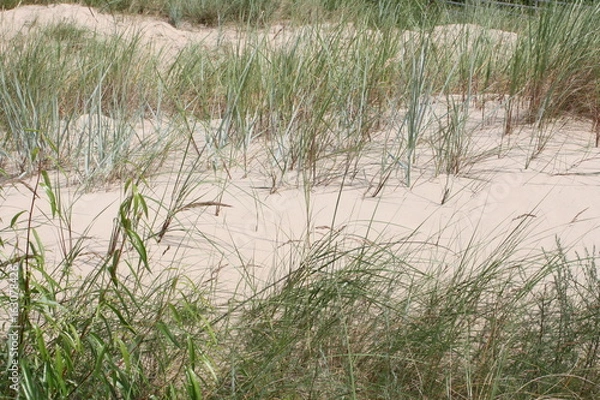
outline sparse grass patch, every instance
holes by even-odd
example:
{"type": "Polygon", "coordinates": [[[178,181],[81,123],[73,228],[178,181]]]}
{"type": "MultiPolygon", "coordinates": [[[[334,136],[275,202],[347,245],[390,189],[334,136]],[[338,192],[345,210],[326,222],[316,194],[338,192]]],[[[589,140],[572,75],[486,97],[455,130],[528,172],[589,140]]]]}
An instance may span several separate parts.
{"type": "Polygon", "coordinates": [[[156,60],[142,52],[138,37],[126,38],[122,37],[102,38],[72,25],[61,23],[25,37],[13,39],[10,46],[0,55],[3,67],[0,73],[0,128],[6,132],[2,145],[11,171],[18,174],[31,172],[40,161],[47,168],[61,168],[75,172],[84,181],[95,175],[102,180],[120,178],[129,167],[126,159],[132,155],[133,126],[149,114],[161,113],[158,89],[152,77],[156,77],[156,60]]]}

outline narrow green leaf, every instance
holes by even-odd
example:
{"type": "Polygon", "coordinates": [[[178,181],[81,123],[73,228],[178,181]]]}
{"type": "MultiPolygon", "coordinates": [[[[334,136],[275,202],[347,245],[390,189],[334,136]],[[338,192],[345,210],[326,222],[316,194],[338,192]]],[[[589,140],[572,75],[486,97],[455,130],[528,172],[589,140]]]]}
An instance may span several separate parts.
{"type": "Polygon", "coordinates": [[[168,327],[161,321],[160,321],[156,323],[156,328],[166,336],[172,344],[179,348],[181,347],[180,343],[168,327]]]}
{"type": "Polygon", "coordinates": [[[129,351],[127,347],[123,341],[119,339],[117,339],[117,341],[121,355],[125,363],[125,367],[127,372],[131,371],[131,356],[129,351]]]}
{"type": "Polygon", "coordinates": [[[52,215],[52,218],[56,216],[58,212],[56,197],[52,189],[52,185],[47,171],[41,171],[43,181],[41,185],[44,189],[49,201],[52,215]]]}
{"type": "Polygon", "coordinates": [[[16,224],[19,217],[28,211],[24,210],[23,210],[13,216],[12,220],[11,218],[10,226],[12,229],[16,228],[16,224]]]}
{"type": "Polygon", "coordinates": [[[150,271],[145,244],[139,235],[134,231],[129,229],[126,231],[132,245],[136,250],[138,254],[146,269],[150,271]]]}
{"type": "Polygon", "coordinates": [[[189,397],[192,400],[202,400],[202,395],[200,385],[198,378],[194,371],[190,368],[186,368],[185,372],[187,381],[187,385],[186,385],[189,397]]]}

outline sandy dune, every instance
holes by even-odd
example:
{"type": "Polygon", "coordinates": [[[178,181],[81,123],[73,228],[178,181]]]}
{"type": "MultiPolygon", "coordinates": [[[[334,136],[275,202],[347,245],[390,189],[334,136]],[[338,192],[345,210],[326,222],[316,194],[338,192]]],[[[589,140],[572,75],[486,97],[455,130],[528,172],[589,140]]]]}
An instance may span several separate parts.
{"type": "MultiPolygon", "coordinates": [[[[379,144],[376,137],[363,157],[355,179],[313,187],[307,197],[303,185],[287,184],[272,193],[268,179],[258,167],[246,175],[241,171],[232,171],[231,179],[206,171],[198,171],[195,176],[199,184],[189,201],[218,201],[231,206],[221,208],[217,216],[215,206],[191,207],[180,212],[161,241],[150,243],[151,266],[154,271],[175,266],[205,281],[218,277],[223,290],[233,291],[240,277],[251,275],[260,282],[291,267],[290,259],[299,243],[314,242],[333,231],[340,232],[348,246],[365,242],[397,243],[408,237],[422,249],[431,249],[431,254],[409,254],[415,259],[424,258],[423,264],[434,264],[461,253],[472,238],[491,247],[521,222],[529,223],[520,249],[524,252],[555,248],[557,239],[575,252],[600,244],[600,149],[594,148],[590,122],[571,120],[558,121],[551,127],[552,137],[540,154],[528,163],[531,154],[533,127],[523,126],[509,137],[502,137],[504,120],[490,111],[489,115],[473,114],[470,156],[476,161],[457,176],[435,175],[432,161],[425,152],[416,162],[416,176],[410,189],[403,182],[403,171],[400,167],[376,197],[372,196],[375,177],[373,169],[379,144]]],[[[211,29],[178,30],[163,21],[149,18],[114,16],[73,5],[20,7],[0,14],[0,34],[4,40],[58,20],[71,21],[104,35],[141,33],[144,41],[155,48],[166,48],[175,53],[192,42],[215,46],[223,40],[235,41],[238,37],[236,31],[211,29]]],[[[92,261],[105,253],[123,193],[116,187],[76,195],[74,186],[64,186],[63,191],[65,205],[72,201],[73,240],[82,235],[89,237],[85,247],[91,264],[81,266],[82,274],[93,265],[92,261]]],[[[30,207],[35,177],[25,181],[5,182],[0,202],[0,224],[4,230],[15,214],[30,207]]],[[[65,230],[52,223],[44,194],[36,202],[34,217],[45,246],[49,265],[61,259],[61,243],[65,243],[65,230]]],[[[166,170],[156,175],[143,191],[149,198],[162,199],[168,205],[175,176],[166,170]]],[[[147,221],[155,232],[161,227],[167,212],[156,203],[149,202],[151,212],[147,221]]],[[[283,25],[268,32],[275,39],[283,25]]],[[[19,227],[25,227],[24,215],[19,218],[19,227]]]]}

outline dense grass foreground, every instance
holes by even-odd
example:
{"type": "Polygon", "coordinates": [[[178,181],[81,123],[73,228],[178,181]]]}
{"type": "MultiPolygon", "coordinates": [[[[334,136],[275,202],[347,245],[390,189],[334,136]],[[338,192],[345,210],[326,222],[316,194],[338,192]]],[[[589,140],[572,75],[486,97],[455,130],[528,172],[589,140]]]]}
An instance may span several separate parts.
{"type": "MultiPolygon", "coordinates": [[[[151,261],[150,255],[157,246],[149,220],[155,200],[143,196],[137,186],[130,182],[116,218],[112,237],[105,251],[87,252],[92,238],[64,241],[60,263],[51,263],[44,242],[28,218],[19,214],[3,232],[2,269],[15,265],[20,272],[21,307],[19,317],[21,384],[22,398],[32,399],[255,398],[313,398],[410,399],[414,398],[521,399],[558,397],[564,399],[596,399],[600,394],[600,313],[600,291],[596,251],[569,258],[558,241],[554,250],[519,257],[520,244],[528,228],[520,222],[484,256],[476,242],[456,254],[442,254],[434,243],[414,242],[410,237],[390,246],[358,241],[333,233],[309,244],[299,244],[279,267],[279,272],[291,271],[262,290],[239,293],[221,307],[210,300],[214,295],[203,279],[177,270],[177,255],[169,269],[151,261]],[[83,265],[93,271],[82,279],[74,277],[83,265]]],[[[48,217],[67,238],[68,210],[45,173],[39,181],[40,194],[51,203],[48,217]]],[[[11,395],[5,369],[0,380],[2,394],[11,395]]],[[[3,292],[3,312],[7,312],[9,293],[3,292]]]]}
{"type": "MultiPolygon", "coordinates": [[[[296,272],[286,278],[271,294],[253,300],[240,316],[241,323],[232,326],[238,340],[228,363],[229,373],[218,381],[221,385],[214,398],[379,398],[400,399],[423,398],[494,398],[527,399],[553,395],[562,398],[593,398],[598,396],[598,312],[589,300],[597,295],[597,266],[592,257],[569,261],[557,250],[538,259],[510,260],[514,237],[509,237],[494,255],[480,263],[442,266],[432,263],[425,271],[406,254],[383,247],[365,246],[343,250],[338,242],[317,243],[296,272]],[[583,274],[579,283],[572,275],[576,270],[583,274]]],[[[466,248],[463,260],[468,259],[470,250],[466,248]]]]}

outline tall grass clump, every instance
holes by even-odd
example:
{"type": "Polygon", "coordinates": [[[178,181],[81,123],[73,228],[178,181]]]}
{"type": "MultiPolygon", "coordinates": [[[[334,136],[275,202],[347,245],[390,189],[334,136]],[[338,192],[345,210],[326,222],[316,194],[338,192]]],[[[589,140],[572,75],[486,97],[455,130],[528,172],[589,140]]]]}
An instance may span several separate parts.
{"type": "MultiPolygon", "coordinates": [[[[541,9],[539,17],[531,21],[526,32],[520,38],[520,54],[515,55],[516,64],[513,78],[523,83],[523,95],[528,103],[529,121],[540,125],[545,120],[555,118],[568,113],[595,120],[597,119],[597,95],[600,72],[598,68],[600,58],[598,29],[600,18],[600,6],[584,6],[578,3],[569,6],[553,5],[541,9]]],[[[536,151],[543,149],[544,137],[540,136],[536,142],[536,151]]]]}
{"type": "MultiPolygon", "coordinates": [[[[244,154],[244,166],[253,158],[246,156],[251,145],[261,144],[270,163],[261,165],[275,181],[281,181],[288,171],[309,172],[311,179],[326,181],[339,172],[340,160],[356,160],[360,148],[368,141],[375,130],[379,129],[390,98],[394,92],[395,72],[399,68],[391,61],[397,52],[396,37],[393,32],[382,33],[370,30],[364,25],[349,29],[346,25],[326,26],[317,25],[304,28],[284,39],[284,43],[270,42],[264,37],[250,33],[245,41],[209,54],[185,50],[172,66],[167,79],[185,109],[200,119],[220,121],[218,129],[207,139],[211,147],[223,154],[225,148],[235,148],[244,154]]],[[[229,149],[226,157],[232,157],[229,149]]]]}
{"type": "Polygon", "coordinates": [[[121,37],[101,38],[73,25],[63,23],[40,30],[27,37],[15,37],[0,56],[3,67],[0,71],[0,128],[6,132],[1,145],[15,174],[30,173],[34,166],[34,149],[43,153],[44,168],[61,168],[75,172],[78,180],[89,180],[93,175],[104,180],[123,176],[134,164],[127,160],[132,154],[136,141],[133,126],[149,115],[160,113],[159,90],[151,77],[156,76],[156,60],[142,52],[139,37],[121,37]]]}
{"type": "MultiPolygon", "coordinates": [[[[16,266],[18,270],[19,314],[18,318],[19,344],[20,395],[26,399],[52,398],[141,398],[152,396],[171,398],[207,385],[214,367],[211,352],[217,349],[218,340],[209,320],[214,310],[207,300],[207,292],[199,284],[163,266],[155,271],[156,263],[150,264],[152,230],[147,223],[149,216],[148,200],[132,180],[125,187],[124,199],[118,208],[112,234],[104,249],[95,247],[91,237],[77,236],[70,223],[72,206],[48,173],[38,175],[33,191],[29,212],[15,214],[10,224],[2,228],[2,268],[16,266]],[[46,250],[52,235],[42,236],[37,229],[47,229],[46,224],[52,224],[62,242],[60,257],[54,257],[46,250]],[[51,211],[42,218],[34,212],[40,207],[47,208],[51,211]]],[[[3,371],[2,393],[9,394],[7,371],[3,371]]],[[[2,312],[6,313],[9,293],[2,290],[2,312]]],[[[5,352],[2,360],[8,362],[5,352]]]]}
{"type": "Polygon", "coordinates": [[[466,24],[452,33],[438,33],[437,37],[442,39],[442,45],[433,46],[437,57],[438,69],[446,79],[440,92],[445,94],[437,98],[441,104],[434,113],[435,127],[428,139],[435,154],[436,174],[459,175],[475,155],[471,153],[471,134],[482,126],[469,126],[468,122],[477,105],[482,108],[482,120],[484,119],[487,93],[498,89],[496,80],[502,77],[500,72],[505,68],[507,63],[502,57],[508,55],[513,46],[510,36],[498,38],[478,26],[466,24]],[[453,52],[444,49],[453,48],[453,52]]]}
{"type": "Polygon", "coordinates": [[[298,43],[293,51],[282,49],[274,52],[277,61],[293,65],[293,70],[287,69],[289,75],[280,75],[273,68],[271,76],[277,77],[289,82],[282,87],[290,89],[283,93],[279,88],[279,79],[267,81],[272,100],[268,112],[272,115],[280,115],[285,117],[269,130],[277,135],[285,134],[283,142],[289,142],[289,168],[299,167],[310,172],[311,181],[327,182],[338,175],[345,166],[358,163],[362,149],[376,131],[382,128],[383,118],[395,91],[394,87],[398,66],[392,61],[397,53],[396,33],[373,31],[362,25],[349,30],[343,24],[329,30],[316,27],[305,40],[298,43]],[[278,126],[285,127],[283,131],[278,126]]]}
{"type": "Polygon", "coordinates": [[[411,257],[414,251],[425,251],[424,247],[413,249],[373,245],[352,246],[340,238],[329,237],[314,243],[292,273],[265,292],[249,300],[231,331],[235,345],[229,348],[230,355],[223,368],[218,391],[209,398],[273,398],[300,397],[388,398],[392,399],[461,397],[526,399],[543,397],[594,398],[600,391],[597,353],[598,333],[596,312],[598,289],[594,276],[597,272],[597,256],[591,255],[568,260],[561,247],[540,257],[514,258],[520,241],[518,229],[505,238],[495,251],[482,257],[474,243],[449,264],[447,259],[441,263],[411,257]],[[576,271],[585,271],[583,276],[575,277],[576,271]]]}

